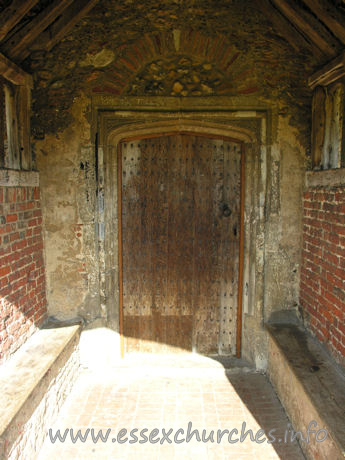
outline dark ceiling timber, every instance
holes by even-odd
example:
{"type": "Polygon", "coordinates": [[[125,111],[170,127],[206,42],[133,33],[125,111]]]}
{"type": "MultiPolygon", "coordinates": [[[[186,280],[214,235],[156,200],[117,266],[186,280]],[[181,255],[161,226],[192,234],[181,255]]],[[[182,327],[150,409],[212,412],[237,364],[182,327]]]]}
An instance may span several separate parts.
{"type": "Polygon", "coordinates": [[[306,38],[320,49],[327,59],[331,59],[339,53],[341,49],[341,44],[323,24],[321,18],[317,18],[312,14],[301,7],[301,5],[294,0],[272,0],[273,3],[285,16],[306,38]]]}
{"type": "Polygon", "coordinates": [[[56,44],[94,7],[98,0],[54,0],[50,2],[46,2],[42,4],[39,0],[14,0],[0,13],[0,52],[13,61],[18,64],[28,57],[33,49],[49,50],[56,44]],[[38,11],[35,15],[32,10],[35,5],[38,11]],[[25,17],[30,13],[32,18],[25,17]]]}
{"type": "Polygon", "coordinates": [[[345,76],[345,51],[337,57],[328,63],[323,67],[314,73],[308,80],[308,84],[311,89],[314,89],[317,85],[325,86],[330,84],[345,76]]]}
{"type": "Polygon", "coordinates": [[[11,59],[21,62],[27,55],[27,50],[37,37],[42,32],[64,11],[66,7],[72,3],[72,0],[56,0],[44,9],[28,23],[13,35],[8,38],[1,47],[2,51],[11,59]]]}
{"type": "Polygon", "coordinates": [[[78,0],[73,2],[54,23],[38,37],[37,41],[32,48],[33,49],[27,51],[27,55],[29,55],[31,50],[37,49],[43,49],[48,51],[59,42],[62,40],[65,35],[69,33],[72,29],[96,4],[99,0],[78,0]]]}
{"type": "Polygon", "coordinates": [[[22,86],[27,85],[31,87],[32,85],[32,77],[11,61],[6,57],[0,53],[0,73],[5,79],[18,86],[22,86]]]}
{"type": "Polygon", "coordinates": [[[271,22],[274,27],[279,34],[288,41],[291,46],[297,51],[306,51],[311,53],[318,58],[322,58],[323,54],[319,48],[312,42],[309,42],[299,30],[295,28],[293,24],[268,0],[257,0],[256,3],[257,5],[271,22]]]}
{"type": "Polygon", "coordinates": [[[0,21],[0,41],[2,41],[7,35],[20,21],[30,10],[34,6],[38,3],[38,0],[14,0],[5,10],[1,12],[0,21]]]}
{"type": "Polygon", "coordinates": [[[341,12],[332,4],[328,1],[324,0],[303,0],[304,4],[322,21],[343,44],[345,44],[345,15],[341,12]]]}

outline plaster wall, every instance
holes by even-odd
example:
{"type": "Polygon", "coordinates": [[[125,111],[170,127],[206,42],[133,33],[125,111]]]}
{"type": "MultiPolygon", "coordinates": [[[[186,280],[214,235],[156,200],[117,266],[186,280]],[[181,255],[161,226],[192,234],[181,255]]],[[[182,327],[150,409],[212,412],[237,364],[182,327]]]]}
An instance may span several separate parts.
{"type": "Polygon", "coordinates": [[[90,146],[90,125],[85,116],[88,105],[87,98],[79,98],[73,107],[74,123],[64,131],[56,135],[47,135],[45,140],[36,144],[37,163],[42,185],[42,203],[44,224],[47,283],[47,292],[49,307],[49,315],[64,319],[82,316],[87,323],[93,321],[100,315],[99,306],[99,276],[97,250],[96,207],[96,191],[94,161],[94,148],[90,146]]]}

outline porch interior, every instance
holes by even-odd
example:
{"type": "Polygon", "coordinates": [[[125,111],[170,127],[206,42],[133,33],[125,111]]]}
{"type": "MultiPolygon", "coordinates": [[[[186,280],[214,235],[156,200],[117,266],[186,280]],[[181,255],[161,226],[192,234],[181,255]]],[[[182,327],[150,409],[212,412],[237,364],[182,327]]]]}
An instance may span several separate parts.
{"type": "Polygon", "coordinates": [[[165,2],[121,0],[6,0],[0,4],[0,343],[0,457],[5,459],[86,458],[275,458],[342,459],[345,454],[345,4],[344,0],[169,0],[165,2]],[[76,430],[187,429],[188,421],[201,431],[241,429],[243,421],[252,432],[277,430],[274,442],[250,440],[234,443],[225,434],[222,442],[142,443],[50,441],[48,430],[76,430]],[[301,433],[291,441],[291,433],[301,433]]]}

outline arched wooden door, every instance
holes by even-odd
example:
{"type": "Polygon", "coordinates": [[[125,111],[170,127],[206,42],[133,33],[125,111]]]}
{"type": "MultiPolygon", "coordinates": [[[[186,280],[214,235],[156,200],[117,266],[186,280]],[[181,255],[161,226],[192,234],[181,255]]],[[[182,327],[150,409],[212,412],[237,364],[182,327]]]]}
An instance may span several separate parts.
{"type": "Polygon", "coordinates": [[[159,352],[179,350],[192,350],[205,354],[236,354],[236,334],[240,240],[241,174],[241,144],[229,140],[182,133],[122,142],[119,151],[119,214],[121,228],[119,245],[122,269],[120,287],[122,315],[122,331],[125,343],[125,351],[138,351],[159,352]]]}

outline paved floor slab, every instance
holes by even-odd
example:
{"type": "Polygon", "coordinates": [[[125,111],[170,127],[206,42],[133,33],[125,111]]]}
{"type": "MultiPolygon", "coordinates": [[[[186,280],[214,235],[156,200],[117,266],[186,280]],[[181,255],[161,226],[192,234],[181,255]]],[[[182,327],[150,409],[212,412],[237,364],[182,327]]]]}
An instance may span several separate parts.
{"type": "Polygon", "coordinates": [[[127,357],[117,368],[94,371],[86,370],[82,373],[50,434],[55,435],[58,429],[62,435],[73,428],[73,436],[79,431],[84,436],[89,428],[86,441],[71,441],[71,430],[67,432],[65,442],[51,440],[49,434],[39,456],[38,460],[69,459],[109,459],[113,460],[196,459],[294,459],[304,459],[297,441],[291,442],[291,431],[288,419],[268,380],[264,375],[252,372],[245,366],[233,364],[233,368],[226,373],[220,362],[201,357],[185,356],[139,356],[127,357]],[[101,429],[105,441],[93,442],[92,435],[98,435],[101,429]],[[156,428],[158,433],[152,439],[155,443],[144,440],[156,428]],[[188,443],[187,439],[193,430],[197,431],[188,443]],[[163,428],[166,434],[171,430],[169,435],[164,438],[163,428]],[[120,435],[122,429],[127,431],[120,435]]]}

